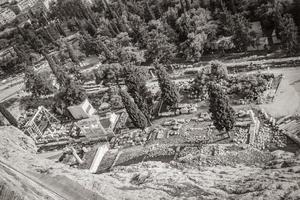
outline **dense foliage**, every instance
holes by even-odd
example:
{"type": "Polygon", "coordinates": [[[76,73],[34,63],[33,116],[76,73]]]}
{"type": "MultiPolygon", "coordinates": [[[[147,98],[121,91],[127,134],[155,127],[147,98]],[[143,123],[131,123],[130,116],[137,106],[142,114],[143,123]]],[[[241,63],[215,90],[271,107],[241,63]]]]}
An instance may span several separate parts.
{"type": "Polygon", "coordinates": [[[179,102],[180,98],[178,89],[175,84],[171,81],[169,76],[165,69],[162,65],[156,65],[157,76],[159,87],[161,91],[161,98],[164,102],[167,105],[171,107],[176,107],[179,102]]]}
{"type": "Polygon", "coordinates": [[[145,116],[147,119],[149,123],[150,121],[151,116],[152,99],[151,92],[149,92],[147,87],[146,84],[146,73],[139,68],[138,67],[128,66],[125,70],[125,85],[126,83],[128,93],[133,97],[134,101],[145,116]]]}
{"type": "Polygon", "coordinates": [[[274,78],[274,74],[263,74],[257,73],[259,74],[255,74],[240,76],[236,76],[231,78],[229,82],[230,87],[228,89],[228,94],[234,94],[238,96],[239,98],[243,99],[256,100],[260,97],[263,92],[267,90],[268,85],[268,81],[273,78],[274,78]]]}
{"type": "Polygon", "coordinates": [[[43,95],[48,95],[53,94],[56,90],[55,86],[54,88],[54,84],[53,80],[55,79],[51,79],[51,73],[47,71],[43,71],[39,73],[35,72],[32,68],[28,67],[27,67],[25,71],[25,87],[26,91],[31,93],[33,97],[39,97],[43,95]]]}
{"type": "Polygon", "coordinates": [[[224,64],[218,61],[214,61],[210,62],[209,67],[207,67],[198,72],[196,77],[192,82],[190,90],[195,96],[197,98],[202,98],[207,95],[208,90],[208,86],[210,81],[221,82],[224,80],[228,80],[228,73],[227,69],[224,65],[224,64]]]}
{"type": "Polygon", "coordinates": [[[86,56],[97,55],[102,62],[127,64],[132,63],[137,64],[156,61],[166,64],[176,58],[181,58],[190,61],[199,61],[203,55],[213,52],[238,51],[245,51],[250,46],[255,46],[257,41],[256,35],[251,30],[250,22],[260,21],[263,35],[268,37],[269,46],[273,47],[273,40],[272,35],[275,31],[288,53],[294,53],[297,48],[297,29],[292,17],[289,13],[296,13],[290,1],[284,0],[279,1],[261,0],[250,1],[246,0],[241,1],[231,0],[222,1],[164,0],[98,0],[91,5],[80,0],[59,0],[52,4],[49,12],[30,12],[31,23],[26,23],[22,26],[13,26],[0,36],[0,48],[16,47],[18,58],[14,56],[1,62],[1,71],[7,73],[23,68],[21,64],[29,61],[29,55],[34,52],[38,53],[59,51],[63,48],[67,48],[69,56],[75,64],[80,63],[73,48],[70,44],[64,45],[66,36],[73,36],[80,40],[80,49],[86,56]]]}
{"type": "Polygon", "coordinates": [[[56,112],[65,116],[69,116],[69,114],[67,108],[70,106],[74,105],[78,105],[82,103],[87,97],[87,95],[84,89],[77,83],[73,81],[69,81],[65,84],[67,85],[62,86],[59,91],[54,97],[55,101],[54,105],[54,109],[56,112]]]}
{"type": "Polygon", "coordinates": [[[227,68],[224,65],[224,64],[218,61],[211,61],[209,67],[205,68],[198,72],[191,85],[190,90],[194,95],[195,98],[202,98],[208,95],[208,87],[211,81],[215,83],[219,83],[225,90],[224,92],[228,95],[233,95],[239,99],[244,99],[248,100],[253,101],[259,100],[259,98],[262,94],[264,92],[268,89],[269,85],[269,81],[274,78],[274,74],[263,73],[249,74],[232,76],[228,76],[227,68]]]}

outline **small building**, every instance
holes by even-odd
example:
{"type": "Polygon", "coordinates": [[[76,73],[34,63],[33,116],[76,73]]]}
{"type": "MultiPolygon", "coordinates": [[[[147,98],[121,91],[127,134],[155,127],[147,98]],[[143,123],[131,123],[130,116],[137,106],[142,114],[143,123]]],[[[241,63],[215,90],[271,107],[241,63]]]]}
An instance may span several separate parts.
{"type": "Polygon", "coordinates": [[[81,135],[82,135],[88,138],[96,138],[111,135],[113,136],[113,133],[105,128],[101,122],[99,117],[95,115],[88,118],[84,119],[78,121],[73,124],[73,127],[77,127],[81,131],[81,135]]]}
{"type": "Polygon", "coordinates": [[[78,105],[70,106],[68,108],[69,111],[73,117],[73,118],[78,120],[85,119],[91,117],[94,113],[95,115],[96,111],[93,107],[88,100],[89,99],[87,99],[82,102],[82,103],[78,105]]]}

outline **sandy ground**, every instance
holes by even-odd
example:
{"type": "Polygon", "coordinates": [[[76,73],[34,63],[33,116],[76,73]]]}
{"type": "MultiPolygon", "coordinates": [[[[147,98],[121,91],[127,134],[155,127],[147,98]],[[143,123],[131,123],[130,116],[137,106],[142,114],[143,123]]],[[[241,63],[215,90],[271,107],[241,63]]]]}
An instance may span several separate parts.
{"type": "Polygon", "coordinates": [[[283,74],[284,77],[279,87],[275,97],[273,103],[260,106],[264,109],[271,115],[274,117],[280,117],[288,115],[300,114],[300,69],[299,67],[297,68],[290,68],[276,69],[269,71],[277,75],[282,74],[283,74]]]}

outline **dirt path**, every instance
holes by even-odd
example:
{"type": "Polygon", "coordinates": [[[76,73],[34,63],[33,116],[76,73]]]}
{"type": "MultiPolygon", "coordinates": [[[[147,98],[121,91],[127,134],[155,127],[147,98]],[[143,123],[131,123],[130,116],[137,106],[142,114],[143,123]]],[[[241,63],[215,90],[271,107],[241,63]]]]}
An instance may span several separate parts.
{"type": "Polygon", "coordinates": [[[277,118],[282,117],[287,115],[291,115],[296,113],[299,106],[300,99],[298,94],[294,87],[290,85],[288,81],[285,78],[281,83],[279,87],[273,102],[269,104],[263,105],[262,106],[270,115],[277,118]]]}
{"type": "Polygon", "coordinates": [[[287,68],[283,69],[276,69],[269,71],[277,75],[282,74],[283,74],[284,77],[280,84],[273,103],[260,106],[264,109],[271,115],[274,117],[280,117],[288,115],[299,114],[300,114],[300,68],[287,68]]]}
{"type": "MultiPolygon", "coordinates": [[[[40,199],[59,200],[67,200],[67,198],[65,198],[59,194],[36,181],[31,178],[25,174],[13,168],[5,163],[4,164],[1,160],[0,164],[0,168],[1,176],[2,177],[7,181],[12,184],[17,184],[13,181],[18,181],[22,188],[26,186],[27,190],[26,197],[28,194],[28,198],[40,199]]],[[[18,190],[19,188],[15,186],[16,187],[11,187],[11,191],[14,191],[14,193],[9,192],[9,197],[4,193],[0,192],[0,197],[4,199],[13,198],[13,199],[17,198],[21,196],[22,191],[18,190]]]]}
{"type": "Polygon", "coordinates": [[[22,90],[22,89],[24,85],[25,84],[22,83],[15,85],[11,87],[0,91],[0,102],[4,101],[17,95],[20,90],[22,90]]]}

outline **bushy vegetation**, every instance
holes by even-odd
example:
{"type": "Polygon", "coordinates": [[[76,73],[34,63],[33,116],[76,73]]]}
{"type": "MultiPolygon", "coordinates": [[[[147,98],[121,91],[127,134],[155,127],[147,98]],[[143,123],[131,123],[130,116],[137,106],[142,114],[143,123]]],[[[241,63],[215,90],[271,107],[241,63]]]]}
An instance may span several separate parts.
{"type": "Polygon", "coordinates": [[[44,95],[49,95],[54,93],[55,91],[56,93],[56,89],[54,85],[54,79],[51,79],[51,73],[48,71],[43,71],[39,73],[35,72],[34,70],[29,67],[28,66],[25,72],[25,87],[26,91],[31,93],[33,97],[40,97],[44,95]]]}
{"type": "Polygon", "coordinates": [[[267,90],[268,82],[271,78],[274,78],[274,74],[263,74],[257,73],[259,74],[254,74],[242,76],[236,76],[230,79],[229,83],[230,87],[228,89],[228,94],[233,94],[237,96],[242,99],[255,100],[257,100],[263,92],[267,90]]]}
{"type": "Polygon", "coordinates": [[[193,81],[191,85],[190,91],[198,98],[202,98],[208,94],[208,86],[211,82],[218,83],[224,88],[227,95],[233,95],[240,99],[246,99],[252,101],[258,100],[262,93],[268,89],[268,84],[271,79],[274,78],[274,74],[263,73],[259,73],[246,75],[228,76],[227,68],[221,62],[217,61],[211,61],[210,66],[205,68],[199,72],[196,77],[193,81]]]}
{"type": "MultiPolygon", "coordinates": [[[[66,107],[82,102],[86,97],[85,91],[81,86],[86,79],[79,71],[79,67],[83,59],[92,56],[97,57],[103,65],[93,71],[92,77],[96,78],[96,83],[119,88],[125,83],[128,88],[128,92],[132,99],[127,98],[127,94],[116,92],[111,92],[109,97],[117,108],[125,101],[126,105],[135,104],[146,119],[148,126],[151,120],[153,99],[146,87],[146,79],[141,68],[135,67],[144,64],[155,64],[158,81],[161,92],[158,96],[170,107],[176,107],[180,99],[178,90],[163,66],[179,58],[188,62],[195,62],[201,60],[202,56],[210,53],[241,52],[246,51],[249,46],[254,46],[257,39],[255,34],[251,30],[250,22],[259,21],[264,35],[268,37],[269,45],[273,46],[272,35],[274,30],[288,53],[295,53],[297,49],[297,28],[290,13],[290,4],[285,1],[258,0],[254,1],[212,1],[174,0],[98,0],[92,5],[85,4],[80,0],[57,0],[51,7],[49,13],[30,13],[31,23],[26,23],[22,26],[14,26],[10,32],[0,35],[0,48],[11,48],[11,56],[1,61],[0,73],[11,74],[26,69],[26,90],[32,93],[33,98],[55,93],[56,109],[65,114],[66,107]],[[28,67],[33,65],[36,60],[45,59],[48,63],[53,75],[48,72],[39,73],[28,67]],[[54,77],[60,90],[54,88],[50,77],[54,77]],[[34,58],[33,54],[36,54],[42,58],[34,58]],[[72,67],[66,67],[71,62],[72,67]]],[[[210,81],[217,83],[226,89],[227,94],[237,93],[239,97],[254,100],[265,90],[268,78],[261,75],[252,77],[240,78],[229,78],[226,67],[218,62],[212,62],[208,70],[201,71],[193,82],[191,89],[199,98],[208,94],[210,81]]],[[[145,127],[144,122],[134,123],[139,127],[145,127]]]]}
{"type": "Polygon", "coordinates": [[[178,57],[191,61],[198,61],[205,54],[217,51],[224,52],[224,50],[237,51],[245,51],[249,45],[255,45],[256,37],[250,30],[250,21],[260,21],[264,35],[268,37],[269,45],[273,45],[272,33],[275,31],[289,53],[295,52],[297,43],[296,44],[297,29],[289,12],[293,9],[288,1],[272,1],[266,0],[246,1],[227,1],[207,2],[187,0],[169,0],[165,1],[159,0],[131,0],[127,1],[121,0],[100,0],[91,5],[85,4],[81,1],[73,0],[60,0],[52,4],[49,13],[31,13],[31,24],[26,24],[22,27],[16,27],[0,37],[0,44],[2,48],[14,47],[18,57],[1,63],[2,71],[14,70],[11,66],[17,66],[30,60],[30,54],[36,52],[40,54],[44,51],[47,53],[54,50],[61,51],[65,46],[68,50],[68,56],[75,64],[79,64],[78,56],[75,55],[73,47],[59,39],[78,32],[80,40],[80,49],[86,56],[97,55],[103,62],[127,64],[131,63],[138,64],[146,61],[151,62],[157,61],[161,63],[167,63],[178,57]]]}

